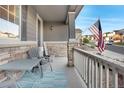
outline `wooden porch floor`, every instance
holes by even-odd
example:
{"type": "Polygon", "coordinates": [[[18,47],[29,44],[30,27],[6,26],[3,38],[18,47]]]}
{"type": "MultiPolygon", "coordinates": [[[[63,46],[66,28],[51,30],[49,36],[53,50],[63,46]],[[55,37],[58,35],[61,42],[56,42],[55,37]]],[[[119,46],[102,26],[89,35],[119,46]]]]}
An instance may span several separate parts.
{"type": "MultiPolygon", "coordinates": [[[[36,84],[35,83],[37,83],[31,80],[35,80],[31,78],[35,76],[29,77],[24,78],[20,79],[23,80],[20,82],[24,82],[24,81],[29,83],[26,83],[26,87],[25,84],[25,83],[22,85],[22,86],[24,85],[26,88],[33,88],[31,85],[31,84],[35,84],[35,88],[40,88],[47,87],[47,86],[50,87],[54,87],[54,88],[59,87],[61,88],[61,86],[57,86],[57,85],[61,85],[61,82],[56,83],[57,82],[54,82],[54,78],[52,81],[49,81],[49,80],[48,78],[60,77],[65,77],[66,82],[65,84],[67,85],[62,88],[86,88],[86,86],[82,79],[80,77],[76,69],[74,68],[76,67],[67,67],[67,58],[65,57],[55,57],[52,63],[53,72],[51,72],[50,71],[50,69],[48,65],[44,65],[43,67],[44,77],[43,79],[38,78],[40,79],[37,78],[35,79],[39,80],[40,84],[36,84]],[[53,73],[52,75],[51,73],[57,72],[60,72],[58,71],[65,73],[60,75],[59,74],[55,74],[55,77],[53,73]],[[50,72],[50,74],[48,74],[47,76],[46,72],[48,71],[50,72]],[[55,86],[53,84],[49,83],[52,82],[56,84],[55,85],[55,86]],[[45,87],[43,84],[46,84],[46,82],[48,83],[47,84],[45,87]],[[44,83],[44,78],[46,80],[48,80],[48,81],[46,81],[44,83]],[[47,77],[47,79],[45,78],[46,77],[47,77]]],[[[5,83],[5,87],[15,88],[16,87],[15,84],[11,83],[13,82],[11,81],[10,81],[8,86],[8,83],[5,83]]]]}
{"type": "Polygon", "coordinates": [[[53,70],[64,70],[65,73],[67,78],[67,87],[70,88],[86,88],[86,86],[84,82],[79,75],[75,67],[67,67],[67,58],[65,57],[56,57],[53,62],[52,64],[53,70]]]}

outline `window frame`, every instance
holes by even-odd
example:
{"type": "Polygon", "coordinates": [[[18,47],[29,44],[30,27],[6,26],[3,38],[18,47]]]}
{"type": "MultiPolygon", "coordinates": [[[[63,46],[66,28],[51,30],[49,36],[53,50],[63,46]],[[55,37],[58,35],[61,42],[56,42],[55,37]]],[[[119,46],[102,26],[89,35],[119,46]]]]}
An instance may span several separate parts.
{"type": "MultiPolygon", "coordinates": [[[[22,13],[22,9],[21,5],[17,5],[19,6],[19,17],[18,15],[19,21],[19,26],[18,24],[19,27],[18,37],[19,36],[18,38],[0,38],[0,42],[4,40],[7,41],[21,41],[21,19],[22,13]]],[[[7,14],[8,18],[7,21],[9,21],[9,14],[11,14],[13,13],[9,12],[10,11],[6,9],[7,13],[8,12],[8,16],[7,14]]],[[[9,10],[9,5],[7,5],[7,6],[9,10]]],[[[15,4],[14,7],[16,6],[15,4]]],[[[15,9],[14,10],[15,12],[15,9]]],[[[13,14],[13,15],[14,15],[15,14],[13,14]]],[[[14,20],[15,22],[15,19],[14,20]]],[[[10,22],[11,22],[11,21],[10,20],[10,22]]]]}

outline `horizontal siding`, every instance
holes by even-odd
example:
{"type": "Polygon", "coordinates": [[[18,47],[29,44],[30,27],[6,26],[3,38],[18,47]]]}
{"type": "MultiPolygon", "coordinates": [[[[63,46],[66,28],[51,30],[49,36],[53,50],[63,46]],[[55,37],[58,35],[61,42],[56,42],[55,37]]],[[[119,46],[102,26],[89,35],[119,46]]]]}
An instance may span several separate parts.
{"type": "Polygon", "coordinates": [[[22,10],[21,21],[21,39],[22,41],[26,41],[27,39],[27,6],[22,6],[22,10]]]}
{"type": "Polygon", "coordinates": [[[36,13],[34,9],[30,6],[28,6],[27,19],[27,40],[30,41],[36,41],[36,13]]]}

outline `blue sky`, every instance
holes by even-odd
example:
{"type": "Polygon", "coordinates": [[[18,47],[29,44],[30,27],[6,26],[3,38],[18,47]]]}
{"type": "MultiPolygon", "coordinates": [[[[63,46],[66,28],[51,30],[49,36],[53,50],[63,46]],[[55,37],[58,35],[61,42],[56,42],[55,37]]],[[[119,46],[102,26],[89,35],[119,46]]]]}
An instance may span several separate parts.
{"type": "Polygon", "coordinates": [[[78,28],[82,29],[84,35],[85,34],[92,34],[88,29],[90,26],[96,22],[98,18],[100,18],[102,27],[103,33],[106,32],[110,32],[114,30],[121,29],[123,29],[124,27],[124,6],[118,5],[113,6],[115,5],[85,5],[78,16],[76,20],[76,28],[78,28]]]}

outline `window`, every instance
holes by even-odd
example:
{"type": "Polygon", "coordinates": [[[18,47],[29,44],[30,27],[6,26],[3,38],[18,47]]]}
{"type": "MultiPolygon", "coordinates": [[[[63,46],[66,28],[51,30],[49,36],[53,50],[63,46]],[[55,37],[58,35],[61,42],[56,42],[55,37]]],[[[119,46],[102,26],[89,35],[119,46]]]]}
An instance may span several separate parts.
{"type": "Polygon", "coordinates": [[[19,18],[20,13],[19,15],[20,11],[19,13],[20,9],[19,10],[20,7],[19,6],[11,5],[0,5],[0,39],[3,38],[12,38],[16,39],[19,38],[19,22],[20,18],[19,20],[20,16],[19,18]]]}

